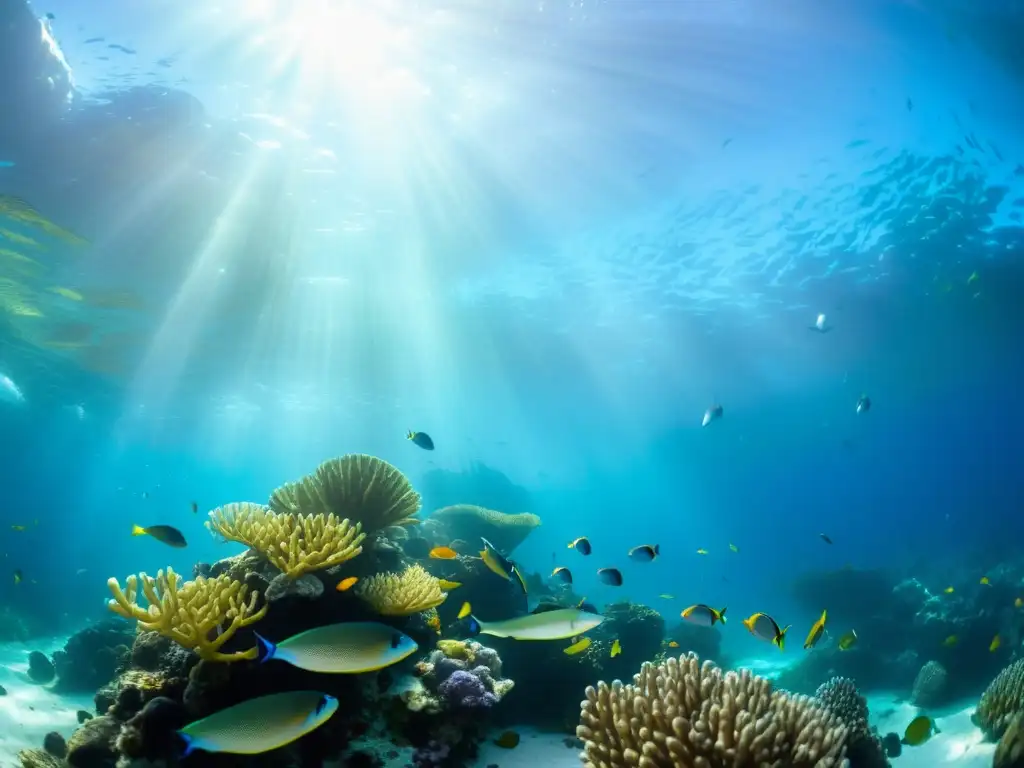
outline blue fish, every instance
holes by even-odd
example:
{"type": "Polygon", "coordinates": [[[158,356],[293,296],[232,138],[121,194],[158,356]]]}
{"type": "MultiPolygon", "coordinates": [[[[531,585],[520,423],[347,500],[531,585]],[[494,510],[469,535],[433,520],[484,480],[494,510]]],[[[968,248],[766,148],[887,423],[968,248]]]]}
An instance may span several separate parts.
{"type": "Polygon", "coordinates": [[[425,450],[434,450],[435,447],[432,439],[426,432],[416,432],[409,430],[406,435],[407,439],[411,441],[419,447],[425,450]]]}

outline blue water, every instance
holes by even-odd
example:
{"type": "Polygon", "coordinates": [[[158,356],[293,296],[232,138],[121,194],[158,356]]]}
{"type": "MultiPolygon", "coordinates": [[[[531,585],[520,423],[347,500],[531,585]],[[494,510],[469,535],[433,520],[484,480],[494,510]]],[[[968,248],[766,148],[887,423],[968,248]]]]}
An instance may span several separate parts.
{"type": "MultiPolygon", "coordinates": [[[[726,606],[736,618],[761,610],[809,627],[790,595],[794,578],[818,569],[879,566],[914,575],[934,565],[982,571],[1013,554],[1023,532],[1021,295],[1024,288],[1024,67],[1003,42],[1012,16],[936,2],[767,2],[313,3],[301,17],[282,3],[222,3],[216,8],[110,0],[100,12],[56,1],[45,7],[77,90],[58,114],[0,132],[0,193],[19,196],[90,242],[80,249],[58,244],[39,257],[51,272],[33,290],[43,317],[6,316],[0,324],[0,368],[23,392],[24,402],[0,402],[3,563],[26,574],[22,584],[0,581],[0,599],[60,631],[105,614],[106,578],[170,565],[181,572],[240,550],[213,540],[201,526],[206,510],[231,501],[258,500],[332,456],[365,451],[397,464],[423,492],[428,472],[489,466],[520,488],[514,499],[544,520],[516,554],[527,571],[572,564],[578,592],[599,603],[628,596],[672,615],[694,601],[726,606]],[[133,524],[175,524],[190,540],[186,551],[127,535],[133,524]],[[76,323],[89,325],[88,339],[61,350],[45,345],[76,323]],[[567,541],[589,535],[596,553],[584,564],[568,561],[567,541]],[[649,566],[627,562],[627,548],[660,543],[663,555],[649,566]],[[426,454],[404,439],[407,428],[429,431],[438,449],[426,454]],[[621,566],[624,587],[600,586],[593,570],[621,566]],[[702,429],[703,411],[719,402],[725,417],[702,429]],[[52,284],[82,292],[85,301],[55,299],[52,284]],[[860,394],[872,397],[871,412],[855,413],[860,394]],[[832,332],[807,329],[824,312],[832,332]],[[117,293],[118,307],[89,298],[117,293]]],[[[744,631],[724,640],[739,655],[764,652],[744,631]]],[[[513,498],[496,486],[466,490],[467,500],[513,498]]]]}

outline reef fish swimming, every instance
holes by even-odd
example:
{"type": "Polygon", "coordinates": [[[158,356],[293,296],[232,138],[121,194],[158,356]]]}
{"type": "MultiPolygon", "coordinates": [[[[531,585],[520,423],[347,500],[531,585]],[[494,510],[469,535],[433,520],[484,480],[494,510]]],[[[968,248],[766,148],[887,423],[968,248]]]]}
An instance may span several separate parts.
{"type": "Polygon", "coordinates": [[[181,532],[177,529],[171,526],[165,525],[156,525],[143,528],[137,525],[133,525],[132,532],[132,536],[139,536],[148,535],[160,542],[172,547],[179,548],[183,548],[187,546],[187,541],[181,532]]]}
{"type": "Polygon", "coordinates": [[[743,620],[743,623],[751,634],[760,639],[768,641],[777,646],[780,651],[784,651],[785,636],[790,626],[781,629],[772,617],[763,613],[756,613],[747,619],[743,620]]]}
{"type": "Polygon", "coordinates": [[[196,750],[236,754],[260,754],[291,743],[325,723],[338,708],[338,700],[332,696],[314,691],[294,691],[268,695],[245,701],[190,724],[177,732],[184,744],[182,756],[187,756],[196,750]]]}
{"type": "Polygon", "coordinates": [[[342,674],[355,674],[379,670],[404,660],[418,649],[417,643],[405,634],[385,624],[374,622],[348,622],[328,625],[303,632],[275,644],[255,632],[258,644],[258,660],[262,662],[277,659],[311,672],[342,674]]]}
{"type": "Polygon", "coordinates": [[[406,436],[412,443],[425,450],[434,450],[435,447],[432,439],[426,432],[417,432],[409,430],[406,436]]]}
{"type": "Polygon", "coordinates": [[[488,569],[505,579],[518,584],[524,594],[528,593],[525,580],[515,563],[500,553],[488,540],[481,537],[484,547],[480,552],[480,557],[488,569]]]}
{"type": "Polygon", "coordinates": [[[717,622],[726,623],[726,608],[718,610],[704,604],[696,604],[685,609],[680,614],[681,618],[695,625],[700,626],[711,627],[717,622]]]}
{"type": "Polygon", "coordinates": [[[722,405],[715,405],[705,411],[705,413],[702,421],[702,427],[706,427],[714,421],[718,420],[723,417],[724,410],[722,405]]]}
{"type": "MultiPolygon", "coordinates": [[[[604,616],[574,608],[564,608],[493,622],[483,622],[469,614],[469,629],[472,634],[483,634],[520,640],[556,640],[572,638],[582,634],[599,625],[605,620],[604,616]]],[[[467,602],[459,614],[472,610],[467,602]]]]}

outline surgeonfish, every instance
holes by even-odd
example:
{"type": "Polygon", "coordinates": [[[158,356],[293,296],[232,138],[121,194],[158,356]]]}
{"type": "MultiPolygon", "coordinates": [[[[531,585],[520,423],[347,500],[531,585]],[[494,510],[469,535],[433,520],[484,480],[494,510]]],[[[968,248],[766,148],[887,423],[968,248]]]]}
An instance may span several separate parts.
{"type": "Polygon", "coordinates": [[[870,410],[872,405],[871,400],[866,394],[862,394],[859,398],[856,405],[856,411],[858,414],[866,412],[870,410]]]}
{"type": "Polygon", "coordinates": [[[692,624],[699,626],[712,627],[716,622],[727,623],[725,618],[726,608],[718,610],[704,604],[695,604],[683,610],[680,614],[681,618],[692,624]]]}
{"type": "Polygon", "coordinates": [[[605,620],[605,616],[575,608],[566,608],[542,612],[494,622],[482,622],[471,615],[470,603],[465,603],[459,615],[469,614],[469,629],[472,634],[484,634],[521,640],[556,640],[572,638],[584,633],[597,626],[605,620]]]}
{"type": "Polygon", "coordinates": [[[851,630],[840,637],[837,643],[840,651],[846,651],[852,648],[858,642],[858,637],[855,630],[851,630]]]}
{"type": "Polygon", "coordinates": [[[597,571],[597,576],[602,583],[612,586],[622,586],[623,582],[623,577],[620,571],[615,568],[602,568],[597,571]]]}
{"type": "Polygon", "coordinates": [[[784,629],[780,629],[778,625],[772,617],[763,613],[755,613],[742,622],[751,634],[760,639],[768,641],[777,646],[782,651],[784,650],[785,636],[791,625],[787,625],[784,629]]]}
{"type": "Polygon", "coordinates": [[[592,546],[587,537],[580,537],[569,543],[568,548],[571,549],[575,549],[581,554],[585,556],[590,555],[592,551],[592,546]]]}
{"type": "Polygon", "coordinates": [[[581,653],[591,646],[592,640],[588,637],[583,637],[566,648],[562,651],[567,655],[575,655],[581,653]]]}
{"type": "Polygon", "coordinates": [[[702,427],[706,427],[714,421],[718,420],[723,416],[724,410],[722,405],[714,405],[706,410],[702,422],[702,427]]]}
{"type": "Polygon", "coordinates": [[[996,634],[992,640],[989,647],[989,652],[994,652],[1000,648],[1002,642],[1000,634],[996,634]]]}
{"type": "Polygon", "coordinates": [[[552,571],[551,578],[552,578],[561,583],[568,584],[572,584],[572,575],[568,568],[564,567],[557,567],[552,571]]]}
{"type": "Polygon", "coordinates": [[[132,532],[132,536],[137,536],[148,535],[160,542],[172,547],[179,548],[183,548],[187,546],[185,538],[179,530],[171,526],[165,525],[156,525],[143,528],[137,525],[133,525],[132,532]]]}
{"type": "Polygon", "coordinates": [[[524,594],[528,593],[524,577],[515,563],[497,551],[489,541],[481,537],[484,547],[479,555],[488,569],[505,579],[518,584],[524,594]]]}
{"type": "Polygon", "coordinates": [[[435,447],[432,439],[426,432],[417,432],[409,430],[406,436],[408,440],[409,440],[419,447],[425,450],[434,450],[435,447]]]}
{"type": "Polygon", "coordinates": [[[444,560],[455,559],[458,557],[458,553],[452,548],[445,546],[438,546],[431,549],[427,556],[431,559],[440,559],[444,560]]]}
{"type": "Polygon", "coordinates": [[[823,610],[821,615],[817,621],[813,624],[810,630],[803,646],[805,650],[813,648],[824,634],[827,617],[827,610],[823,610]]]}
{"type": "Polygon", "coordinates": [[[621,645],[620,641],[617,637],[613,642],[610,651],[610,657],[613,658],[621,654],[621,645]]]}
{"type": "Polygon", "coordinates": [[[824,533],[819,533],[819,537],[826,543],[832,546],[833,542],[829,536],[824,533]]]}
{"type": "Polygon", "coordinates": [[[258,660],[262,663],[276,658],[298,668],[313,672],[341,674],[355,674],[379,670],[403,660],[419,649],[417,643],[405,634],[385,624],[374,622],[345,622],[323,626],[297,634],[276,644],[255,633],[258,645],[258,660]]]}
{"type": "Polygon", "coordinates": [[[652,562],[660,553],[660,545],[640,545],[629,550],[628,557],[635,562],[652,562]]]}
{"type": "Polygon", "coordinates": [[[470,603],[466,602],[462,606],[457,616],[457,620],[461,620],[471,615],[471,607],[470,603]]]}
{"type": "Polygon", "coordinates": [[[281,747],[294,741],[324,724],[338,708],[338,700],[332,696],[314,691],[293,691],[267,695],[242,702],[190,724],[177,732],[183,743],[182,758],[197,750],[215,753],[246,754],[259,754],[281,747]]]}
{"type": "Polygon", "coordinates": [[[919,746],[929,740],[933,734],[941,733],[932,719],[926,715],[919,715],[913,719],[906,729],[901,743],[908,746],[919,746]]]}

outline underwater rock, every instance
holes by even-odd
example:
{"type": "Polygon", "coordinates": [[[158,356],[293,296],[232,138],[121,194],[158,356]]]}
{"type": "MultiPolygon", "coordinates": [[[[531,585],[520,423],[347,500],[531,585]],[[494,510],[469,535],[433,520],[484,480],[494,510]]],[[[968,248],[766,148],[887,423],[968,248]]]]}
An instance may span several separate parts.
{"type": "Polygon", "coordinates": [[[455,670],[441,683],[438,689],[443,699],[450,707],[479,708],[490,709],[498,700],[494,694],[487,691],[485,684],[481,678],[472,672],[464,670],[455,670]]]}
{"type": "Polygon", "coordinates": [[[152,699],[123,726],[116,742],[116,746],[119,752],[131,758],[144,758],[154,760],[164,756],[173,754],[176,741],[176,731],[185,726],[189,722],[183,707],[179,702],[161,696],[152,699]]]}
{"type": "Polygon", "coordinates": [[[57,674],[54,665],[46,655],[38,651],[33,651],[29,653],[28,662],[28,676],[31,681],[40,684],[46,684],[52,682],[57,674]]]}
{"type": "Polygon", "coordinates": [[[1022,714],[1017,714],[1009,723],[998,743],[993,758],[993,768],[1024,768],[1024,728],[1022,728],[1022,714]]]}
{"type": "Polygon", "coordinates": [[[922,666],[913,684],[911,696],[911,703],[915,706],[921,708],[933,708],[944,703],[948,675],[945,666],[934,660],[930,660],[922,666]]]}
{"type": "Polygon", "coordinates": [[[67,755],[67,742],[60,733],[54,731],[46,734],[43,743],[43,749],[49,754],[62,759],[67,755]]]}
{"type": "Polygon", "coordinates": [[[890,732],[883,737],[882,742],[883,748],[887,757],[900,757],[902,750],[902,741],[900,735],[894,732],[890,732]]]}
{"type": "Polygon", "coordinates": [[[283,573],[277,575],[269,584],[264,593],[265,599],[269,602],[274,602],[282,598],[293,596],[308,600],[314,600],[320,597],[324,591],[324,585],[318,576],[312,573],[305,574],[297,579],[292,579],[283,573]]]}
{"type": "Polygon", "coordinates": [[[424,509],[435,509],[458,504],[472,504],[492,509],[534,510],[533,500],[526,489],[512,482],[505,474],[482,463],[474,462],[468,471],[453,471],[436,468],[425,473],[417,485],[424,499],[424,509]]]}
{"type": "Polygon", "coordinates": [[[18,757],[21,768],[66,768],[67,764],[62,759],[50,754],[42,749],[19,750],[18,757]]]}
{"type": "Polygon", "coordinates": [[[93,714],[85,710],[77,710],[76,715],[77,722],[81,724],[88,720],[92,719],[94,716],[93,714]]]}
{"type": "Polygon", "coordinates": [[[120,725],[116,719],[108,714],[87,721],[73,733],[67,745],[66,761],[71,768],[114,768],[117,759],[116,740],[120,730],[120,725]]]}
{"type": "Polygon", "coordinates": [[[130,649],[136,640],[136,631],[131,624],[116,619],[103,621],[80,631],[70,637],[63,648],[52,655],[57,675],[55,689],[62,692],[94,691],[112,681],[118,669],[126,663],[130,649]]]}

